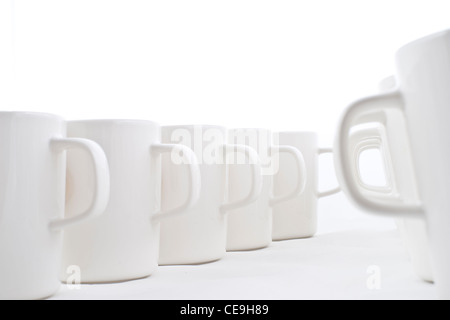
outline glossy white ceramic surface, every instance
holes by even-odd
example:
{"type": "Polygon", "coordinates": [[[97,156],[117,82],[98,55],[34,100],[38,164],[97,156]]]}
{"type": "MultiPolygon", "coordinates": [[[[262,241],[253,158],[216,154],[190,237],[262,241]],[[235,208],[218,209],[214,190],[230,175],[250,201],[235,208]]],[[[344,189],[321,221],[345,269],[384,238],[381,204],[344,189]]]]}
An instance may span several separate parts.
{"type": "MultiPolygon", "coordinates": [[[[96,283],[121,281],[145,277],[150,275],[158,268],[160,221],[170,218],[175,218],[186,208],[194,204],[198,199],[200,188],[200,177],[195,157],[190,150],[181,146],[161,144],[160,126],[154,122],[139,120],[118,120],[97,120],[73,121],[68,123],[68,135],[88,138],[97,142],[104,149],[110,166],[111,182],[111,196],[104,214],[84,225],[72,228],[65,233],[64,242],[63,266],[60,273],[61,280],[66,281],[71,266],[78,266],[80,273],[80,282],[85,283],[96,283]],[[166,196],[170,199],[180,202],[179,206],[169,211],[161,210],[161,155],[175,151],[184,154],[190,163],[186,170],[187,179],[178,181],[181,189],[173,191],[168,190],[166,196]]],[[[88,170],[85,157],[77,152],[69,152],[68,157],[68,173],[74,186],[68,201],[78,207],[84,207],[89,200],[91,184],[90,178],[78,179],[80,171],[88,170]]]]}
{"type": "MultiPolygon", "coordinates": [[[[433,276],[432,272],[427,224],[424,219],[411,219],[406,218],[402,219],[396,219],[396,223],[400,231],[401,236],[407,251],[410,256],[413,269],[417,276],[426,281],[433,282],[433,276]]],[[[404,134],[402,144],[403,148],[398,148],[398,144],[389,143],[389,140],[399,139],[385,136],[384,150],[385,160],[389,164],[385,167],[392,172],[390,174],[394,188],[399,189],[395,192],[404,197],[408,195],[417,198],[417,189],[414,172],[406,166],[404,161],[395,163],[394,161],[402,158],[398,154],[393,157],[391,156],[397,152],[404,152],[404,147],[409,155],[410,153],[410,143],[406,134],[406,130],[404,121],[398,124],[403,126],[402,133],[404,134]],[[400,179],[396,178],[400,172],[405,178],[400,179]]],[[[382,80],[379,85],[379,89],[381,93],[397,90],[397,82],[394,75],[382,80]]],[[[398,131],[392,133],[398,135],[398,131]]],[[[381,128],[385,129],[384,124],[381,128]]],[[[398,123],[400,119],[395,121],[398,123]]]]}
{"type": "MultiPolygon", "coordinates": [[[[58,275],[61,264],[61,256],[63,229],[70,230],[69,226],[76,227],[90,218],[94,219],[104,211],[109,195],[109,181],[108,166],[105,155],[97,144],[89,140],[76,138],[66,138],[66,122],[58,116],[46,114],[23,112],[0,112],[0,119],[0,258],[0,299],[38,299],[50,296],[58,290],[60,283],[58,275]],[[75,149],[87,155],[89,163],[93,167],[92,176],[93,185],[87,207],[82,210],[74,210],[72,217],[65,217],[66,153],[68,149],[75,149]]],[[[67,204],[67,211],[72,210],[71,205],[67,204]]],[[[84,176],[88,172],[79,172],[84,176]]]]}
{"type": "MultiPolygon", "coordinates": [[[[305,161],[307,178],[304,192],[292,199],[274,206],[273,211],[273,240],[284,240],[288,239],[312,237],[316,234],[318,221],[317,210],[318,199],[327,196],[340,192],[340,187],[327,191],[319,192],[318,187],[318,177],[319,173],[318,160],[319,155],[325,153],[332,153],[332,149],[319,148],[318,143],[318,135],[313,132],[277,132],[279,144],[292,146],[300,151],[305,161]]],[[[274,178],[274,194],[277,195],[285,194],[294,188],[297,179],[295,162],[291,158],[284,154],[280,154],[280,166],[279,171],[274,178]]]]}
{"type": "MultiPolygon", "coordinates": [[[[348,196],[358,205],[373,212],[403,218],[415,217],[426,220],[429,237],[433,276],[440,296],[446,299],[450,298],[450,252],[448,248],[450,244],[449,230],[450,226],[450,201],[447,192],[450,188],[450,148],[448,119],[450,119],[450,98],[449,94],[450,74],[450,59],[448,53],[450,46],[450,31],[444,31],[411,43],[401,48],[396,55],[396,79],[399,85],[395,90],[379,95],[366,98],[355,102],[347,109],[342,118],[336,139],[336,162],[342,186],[348,196]],[[410,142],[410,154],[404,152],[392,155],[394,162],[404,163],[412,168],[417,182],[418,195],[417,199],[393,195],[368,196],[359,192],[351,172],[351,163],[348,158],[348,133],[355,124],[369,121],[375,116],[383,118],[388,129],[399,133],[388,137],[400,137],[404,135],[402,130],[406,131],[410,142]],[[395,110],[404,117],[405,126],[400,126],[389,117],[390,110],[395,110]]],[[[394,144],[401,150],[403,144],[394,144]]],[[[395,173],[403,171],[394,169],[395,173]]],[[[397,176],[399,180],[404,178],[397,176]]]]}
{"type": "MultiPolygon", "coordinates": [[[[179,143],[193,150],[199,160],[202,180],[202,188],[199,202],[194,206],[181,218],[163,221],[161,225],[161,239],[159,263],[163,265],[196,264],[214,261],[222,258],[226,253],[227,225],[227,215],[229,211],[252,203],[259,195],[262,187],[261,170],[256,152],[247,146],[227,144],[226,137],[227,129],[219,126],[189,125],[185,126],[171,126],[163,127],[162,134],[162,141],[168,143],[179,143]],[[235,153],[242,154],[247,161],[252,164],[245,172],[250,181],[241,198],[231,200],[227,195],[228,185],[238,188],[239,181],[228,181],[227,159],[232,159],[235,153]]],[[[176,166],[170,158],[174,155],[165,155],[163,163],[168,165],[163,167],[163,190],[172,190],[177,193],[183,186],[173,176],[179,176],[183,165],[176,166]]],[[[163,208],[169,208],[175,204],[164,197],[165,193],[163,191],[163,208]]]]}
{"type": "MultiPolygon", "coordinates": [[[[266,247],[272,242],[273,216],[273,208],[300,195],[305,188],[307,177],[307,169],[301,152],[292,146],[282,145],[276,142],[271,131],[266,129],[259,129],[244,128],[229,130],[229,142],[248,145],[257,151],[263,166],[263,182],[262,193],[255,202],[244,207],[231,211],[228,217],[227,250],[232,251],[258,249],[266,247]],[[293,162],[289,173],[292,178],[292,182],[279,192],[274,195],[274,176],[285,163],[281,163],[280,158],[284,155],[293,162]]],[[[230,199],[240,198],[249,183],[245,170],[246,166],[236,164],[230,166],[230,187],[229,191],[230,199]]]]}

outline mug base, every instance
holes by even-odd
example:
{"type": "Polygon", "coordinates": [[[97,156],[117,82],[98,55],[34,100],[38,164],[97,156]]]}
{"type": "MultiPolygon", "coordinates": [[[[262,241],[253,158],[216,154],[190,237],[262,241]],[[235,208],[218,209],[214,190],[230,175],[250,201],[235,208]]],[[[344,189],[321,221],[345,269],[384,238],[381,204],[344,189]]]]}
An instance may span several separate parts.
{"type": "Polygon", "coordinates": [[[188,265],[202,265],[210,263],[213,263],[220,260],[223,257],[215,257],[217,258],[203,259],[194,260],[196,259],[183,260],[175,260],[168,259],[162,260],[159,262],[159,266],[169,266],[188,265]]]}
{"type": "Polygon", "coordinates": [[[273,241],[279,241],[294,240],[307,239],[312,238],[316,235],[314,234],[304,234],[300,235],[290,235],[273,237],[273,241]]]}
{"type": "Polygon", "coordinates": [[[260,250],[266,248],[270,246],[270,243],[267,243],[267,244],[251,246],[235,246],[227,248],[227,252],[234,252],[249,251],[253,251],[260,250]]]}
{"type": "MultiPolygon", "coordinates": [[[[120,276],[103,278],[97,277],[81,278],[79,284],[108,284],[119,283],[136,280],[143,279],[150,277],[153,273],[147,273],[140,275],[120,276]]],[[[71,285],[73,285],[73,283],[69,283],[65,281],[61,281],[62,284],[71,285]]]]}
{"type": "Polygon", "coordinates": [[[48,290],[36,292],[30,291],[25,292],[21,293],[15,293],[3,295],[2,293],[0,296],[0,300],[4,300],[9,301],[13,300],[26,301],[26,300],[33,301],[45,300],[50,298],[55,295],[58,291],[60,287],[59,283],[58,286],[54,288],[48,290]]]}

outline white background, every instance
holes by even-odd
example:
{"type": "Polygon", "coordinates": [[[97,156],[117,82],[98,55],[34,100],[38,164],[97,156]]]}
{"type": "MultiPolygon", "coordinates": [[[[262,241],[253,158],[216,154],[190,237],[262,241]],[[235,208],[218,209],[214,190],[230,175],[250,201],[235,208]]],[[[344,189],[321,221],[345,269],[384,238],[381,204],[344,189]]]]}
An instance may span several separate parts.
{"type": "Polygon", "coordinates": [[[1,68],[0,109],[45,111],[59,114],[68,119],[89,118],[139,118],[153,120],[162,124],[199,123],[241,127],[264,127],[276,130],[312,130],[320,133],[324,143],[330,143],[342,110],[352,101],[376,90],[378,81],[392,74],[394,53],[402,45],[412,40],[449,27],[447,0],[344,0],[340,1],[324,0],[307,1],[279,0],[168,0],[162,1],[132,0],[0,0],[0,40],[1,68]]]}
{"type": "MultiPolygon", "coordinates": [[[[68,119],[101,118],[135,118],[152,120],[163,124],[215,124],[230,127],[264,127],[276,130],[308,130],[318,132],[323,146],[331,145],[341,112],[353,100],[376,92],[379,81],[393,73],[395,51],[407,42],[450,27],[448,0],[301,0],[175,0],[0,0],[0,110],[24,110],[56,113],[68,119]]],[[[380,239],[384,235],[371,232],[392,230],[393,221],[362,214],[349,204],[343,194],[321,201],[321,235],[338,230],[363,237],[378,255],[395,245],[380,239]],[[368,237],[364,238],[366,228],[371,230],[368,237]]],[[[400,283],[390,281],[395,294],[386,297],[400,298],[404,294],[413,298],[433,297],[428,287],[414,278],[407,262],[395,264],[389,255],[381,258],[395,275],[402,275],[400,283]]],[[[322,184],[333,184],[332,169],[324,165],[322,184]]],[[[359,288],[364,288],[365,270],[370,261],[362,263],[359,288]]],[[[360,297],[362,292],[352,287],[346,297],[360,297]]],[[[164,287],[168,297],[178,297],[170,292],[176,285],[173,281],[170,290],[164,287]]],[[[330,242],[343,240],[342,234],[338,233],[330,242]]],[[[181,269],[165,269],[161,274],[175,272],[181,269]]],[[[70,291],[64,291],[62,298],[70,298],[70,291]]],[[[324,297],[340,297],[329,292],[324,297]]],[[[108,291],[101,288],[97,297],[108,291]]],[[[326,239],[319,237],[318,247],[326,239]]],[[[229,260],[225,260],[224,269],[229,267],[229,260]]],[[[318,290],[313,297],[322,297],[318,290]]],[[[347,244],[354,240],[344,237],[347,244]]],[[[309,297],[305,292],[298,297],[309,297]]],[[[286,245],[291,249],[294,241],[286,245]]],[[[356,252],[346,252],[353,257],[356,252]]]]}

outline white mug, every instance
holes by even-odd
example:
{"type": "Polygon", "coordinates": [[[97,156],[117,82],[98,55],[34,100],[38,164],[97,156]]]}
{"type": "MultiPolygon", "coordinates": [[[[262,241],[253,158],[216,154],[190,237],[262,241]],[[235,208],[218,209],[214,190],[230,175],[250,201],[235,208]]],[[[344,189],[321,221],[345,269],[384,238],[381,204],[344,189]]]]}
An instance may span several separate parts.
{"type": "MultiPolygon", "coordinates": [[[[387,128],[384,124],[380,124],[375,130],[374,134],[379,136],[378,147],[383,156],[384,163],[387,181],[387,191],[398,196],[418,198],[417,184],[413,169],[410,162],[406,163],[402,160],[402,153],[411,154],[410,147],[410,142],[406,132],[406,125],[404,119],[397,115],[397,119],[392,119],[395,115],[392,110],[389,117],[397,124],[397,128],[391,132],[387,132],[387,128]],[[397,139],[396,143],[388,142],[393,139],[397,139]],[[398,125],[402,128],[399,134],[398,125]],[[397,178],[401,174],[403,178],[397,178]],[[402,148],[396,147],[400,144],[402,148]],[[387,136],[389,133],[393,136],[387,136]]],[[[407,251],[410,257],[413,269],[416,275],[425,281],[433,282],[427,227],[424,219],[410,218],[397,218],[395,221],[407,251]]],[[[380,93],[384,93],[395,90],[397,86],[396,81],[393,75],[382,80],[379,84],[379,89],[380,93]]],[[[361,138],[352,137],[359,141],[361,138]]]]}
{"type": "MultiPolygon", "coordinates": [[[[448,121],[450,117],[450,98],[448,94],[450,81],[450,60],[447,49],[450,45],[450,31],[444,31],[413,42],[401,48],[396,55],[396,79],[399,85],[395,90],[356,101],[344,112],[336,138],[335,159],[341,185],[346,194],[359,206],[370,211],[401,218],[412,217],[426,219],[429,236],[433,276],[440,297],[446,299],[450,298],[450,249],[450,198],[447,193],[450,188],[450,138],[448,121]],[[349,158],[349,132],[354,125],[364,123],[378,118],[391,133],[387,142],[394,145],[389,150],[404,150],[404,143],[396,139],[403,136],[402,127],[407,133],[410,152],[397,152],[391,155],[394,163],[402,163],[411,168],[417,183],[418,195],[415,199],[408,194],[386,194],[370,195],[360,192],[352,173],[352,162],[349,158]],[[389,113],[393,110],[403,117],[404,126],[392,120],[389,113]]],[[[403,185],[407,184],[402,171],[394,167],[397,181],[403,185]]]]}
{"type": "MultiPolygon", "coordinates": [[[[399,148],[394,144],[389,142],[384,124],[371,129],[372,133],[370,134],[368,129],[358,132],[353,132],[350,136],[350,144],[353,144],[355,164],[354,166],[355,170],[359,169],[358,163],[361,154],[365,149],[359,148],[361,143],[366,143],[368,149],[377,149],[381,153],[385,171],[386,183],[384,186],[371,186],[362,181],[360,170],[355,174],[359,177],[361,189],[367,196],[377,196],[380,192],[393,197],[399,197],[403,195],[407,195],[411,192],[416,193],[417,188],[414,179],[414,174],[410,174],[408,166],[403,163],[393,163],[391,153],[396,154],[397,152],[404,153],[405,149],[399,148]],[[402,172],[405,178],[400,180],[396,177],[394,169],[395,164],[398,172],[402,172]]],[[[424,219],[418,218],[403,217],[394,219],[407,252],[411,260],[414,273],[420,278],[428,282],[433,282],[427,226],[424,219]]],[[[402,144],[404,148],[408,149],[408,144],[402,144]]],[[[395,159],[399,159],[398,154],[395,159]]]]}
{"type": "MultiPolygon", "coordinates": [[[[298,149],[302,153],[305,160],[308,179],[304,193],[289,201],[275,206],[273,210],[273,240],[282,240],[313,237],[316,233],[318,228],[318,218],[317,213],[318,199],[336,194],[342,190],[338,187],[325,191],[318,191],[318,175],[319,177],[318,159],[319,155],[327,153],[333,153],[332,148],[319,148],[317,132],[307,132],[295,131],[293,132],[282,132],[276,133],[280,144],[289,145],[298,149]]],[[[379,192],[382,188],[375,186],[367,185],[361,177],[358,164],[359,158],[362,152],[369,149],[380,148],[381,133],[373,128],[361,128],[352,132],[350,139],[352,159],[355,161],[354,172],[355,177],[359,183],[359,188],[364,192],[379,192]]],[[[287,190],[291,189],[295,182],[295,169],[291,159],[282,154],[280,157],[280,168],[278,173],[275,177],[274,186],[274,190],[275,194],[281,194],[287,190]]]]}
{"type": "MultiPolygon", "coordinates": [[[[66,231],[102,213],[109,198],[109,182],[108,165],[105,155],[99,146],[91,140],[66,137],[66,122],[58,116],[47,114],[24,112],[0,112],[0,243],[0,299],[41,299],[52,295],[59,289],[60,281],[58,276],[61,263],[62,229],[66,231]],[[70,149],[75,149],[89,156],[89,164],[93,167],[92,176],[93,184],[87,209],[83,211],[75,211],[71,217],[64,217],[66,175],[66,151],[70,149]]],[[[66,211],[72,210],[71,205],[67,204],[66,211]]],[[[89,172],[79,172],[84,176],[89,172]]]]}
{"type": "MultiPolygon", "coordinates": [[[[405,153],[410,154],[408,137],[404,135],[399,136],[399,132],[391,132],[396,136],[389,138],[398,140],[396,144],[388,142],[389,140],[386,126],[381,123],[378,125],[367,129],[355,131],[350,134],[350,148],[355,164],[351,167],[355,170],[355,176],[358,180],[362,191],[367,196],[376,196],[381,193],[395,197],[405,197],[403,198],[417,197],[417,188],[411,166],[411,163],[406,163],[402,161],[393,162],[401,159],[400,155],[405,153]],[[377,149],[381,154],[383,163],[386,183],[384,186],[374,186],[366,184],[361,177],[362,173],[359,164],[359,160],[362,152],[369,149],[377,149]],[[390,154],[397,154],[394,157],[390,154]],[[403,178],[398,179],[402,174],[403,178]],[[399,144],[403,148],[398,148],[399,144]]],[[[394,219],[412,264],[413,270],[418,277],[428,282],[433,282],[429,249],[429,242],[425,220],[420,218],[403,217],[394,219]]],[[[405,125],[397,119],[397,128],[405,125]]],[[[391,117],[396,117],[391,112],[391,117]]],[[[389,78],[389,84],[393,80],[389,78]]]]}
{"type": "MultiPolygon", "coordinates": [[[[318,148],[318,137],[317,133],[311,132],[276,132],[280,145],[288,145],[297,149],[302,153],[306,167],[306,173],[308,177],[304,192],[292,199],[274,206],[273,211],[273,240],[281,240],[312,237],[316,234],[318,221],[317,210],[317,203],[319,198],[329,196],[340,192],[340,186],[331,190],[320,192],[318,190],[318,178],[319,174],[318,161],[318,155],[326,153],[332,153],[331,148],[318,148]]],[[[275,195],[284,194],[294,186],[296,182],[295,169],[294,163],[284,155],[280,155],[280,168],[278,173],[274,178],[274,191],[275,195]]]]}
{"type": "MultiPolygon", "coordinates": [[[[64,239],[63,267],[61,271],[61,280],[66,281],[69,277],[73,278],[72,270],[78,270],[80,283],[101,283],[122,281],[146,277],[154,273],[158,265],[160,222],[170,218],[174,219],[197,201],[200,193],[200,174],[195,155],[188,148],[177,145],[162,144],[160,127],[157,123],[141,120],[112,120],[91,120],[71,121],[68,125],[68,135],[92,139],[102,146],[109,162],[111,182],[110,199],[103,215],[81,226],[72,228],[66,232],[64,239]],[[180,153],[190,163],[186,170],[187,180],[174,180],[180,184],[180,192],[167,191],[166,197],[180,204],[170,210],[161,210],[161,155],[175,151],[180,153]]],[[[68,196],[68,202],[83,208],[89,200],[88,196],[91,185],[89,179],[78,179],[78,172],[85,170],[86,159],[81,153],[70,152],[68,156],[68,171],[75,189],[68,196]]]]}
{"type": "MultiPolygon", "coordinates": [[[[160,265],[199,264],[221,259],[226,253],[227,223],[227,213],[234,209],[245,206],[256,200],[262,189],[261,169],[256,151],[244,145],[232,145],[227,143],[226,138],[227,131],[225,127],[204,125],[188,125],[184,126],[169,126],[163,127],[162,134],[163,141],[169,143],[178,143],[193,149],[199,161],[202,180],[202,187],[200,199],[196,205],[188,210],[188,214],[178,218],[161,222],[160,265]],[[228,173],[227,167],[236,152],[242,153],[251,165],[246,174],[251,177],[247,190],[241,198],[230,201],[227,197],[228,173]]],[[[164,190],[181,190],[182,186],[173,178],[182,169],[183,163],[177,160],[178,154],[165,155],[164,164],[169,163],[163,170],[163,180],[164,190]],[[173,163],[178,163],[182,166],[178,168],[173,163]]],[[[163,197],[163,207],[169,207],[173,204],[163,197]]],[[[236,183],[230,180],[230,185],[236,183]]]]}
{"type": "MultiPolygon", "coordinates": [[[[279,145],[277,137],[274,137],[271,131],[266,129],[234,129],[229,131],[229,143],[244,144],[258,151],[263,170],[263,186],[262,193],[254,203],[231,211],[228,217],[227,250],[231,251],[261,249],[268,246],[272,242],[273,216],[273,208],[300,195],[305,190],[307,170],[301,151],[291,146],[279,145]],[[293,181],[286,188],[274,195],[274,176],[280,169],[280,160],[281,154],[286,155],[293,163],[291,175],[293,181]]],[[[232,200],[242,197],[249,182],[245,177],[245,166],[238,164],[230,166],[230,184],[229,195],[232,200]]]]}

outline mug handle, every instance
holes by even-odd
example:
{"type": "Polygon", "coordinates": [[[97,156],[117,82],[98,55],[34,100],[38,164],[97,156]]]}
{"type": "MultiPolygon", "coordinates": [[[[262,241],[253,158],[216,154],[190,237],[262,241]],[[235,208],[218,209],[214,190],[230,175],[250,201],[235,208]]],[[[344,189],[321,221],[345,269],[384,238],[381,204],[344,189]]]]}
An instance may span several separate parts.
{"type": "MultiPolygon", "coordinates": [[[[414,217],[423,215],[424,210],[419,200],[417,203],[406,203],[399,198],[390,193],[376,192],[370,195],[362,189],[355,174],[354,161],[349,147],[355,142],[350,142],[350,131],[355,125],[373,122],[383,122],[379,119],[386,119],[386,110],[395,109],[403,111],[404,106],[402,96],[398,90],[391,92],[362,99],[355,102],[347,108],[342,117],[335,142],[335,164],[342,189],[356,205],[362,208],[378,214],[401,217],[409,216],[414,217]]],[[[405,159],[405,161],[412,161],[412,159],[405,159]]]]}
{"type": "Polygon", "coordinates": [[[247,196],[244,198],[230,203],[224,204],[220,207],[220,212],[225,215],[227,212],[250,204],[256,200],[262,191],[262,186],[263,182],[262,175],[262,170],[259,157],[257,153],[254,149],[244,145],[230,144],[225,144],[223,147],[226,159],[228,155],[233,153],[239,152],[244,154],[249,161],[251,165],[252,171],[252,182],[250,190],[247,196]]]}
{"type": "Polygon", "coordinates": [[[55,138],[50,141],[51,150],[57,153],[61,153],[70,149],[82,149],[90,155],[94,170],[94,193],[93,200],[88,209],[82,213],[69,218],[56,219],[50,222],[50,228],[53,230],[57,230],[80,223],[88,219],[102,214],[105,210],[109,200],[110,184],[109,168],[107,159],[105,153],[99,145],[93,141],[87,139],[77,138],[55,138]]]}
{"type": "Polygon", "coordinates": [[[352,159],[354,162],[351,167],[355,170],[354,174],[358,180],[361,189],[368,193],[372,192],[393,193],[396,189],[396,184],[393,178],[393,172],[394,172],[388,145],[387,141],[387,137],[384,133],[383,126],[382,126],[365,129],[355,131],[350,134],[350,147],[352,159]],[[384,186],[374,186],[366,184],[361,177],[361,172],[359,164],[360,155],[366,150],[370,150],[372,149],[376,149],[380,151],[382,158],[385,171],[386,185],[384,186]]]}
{"type": "MultiPolygon", "coordinates": [[[[340,186],[337,187],[326,191],[317,191],[317,197],[320,198],[333,195],[339,193],[341,190],[340,186]]],[[[333,152],[332,148],[319,148],[318,153],[319,155],[323,154],[330,153],[332,154],[333,152]]]]}
{"type": "Polygon", "coordinates": [[[180,206],[170,210],[157,212],[152,215],[152,220],[156,222],[179,215],[183,213],[197,203],[200,197],[201,189],[201,175],[197,158],[195,154],[192,150],[185,146],[177,144],[153,144],[150,149],[151,154],[158,157],[163,154],[172,153],[183,156],[183,163],[189,166],[189,187],[186,201],[180,206]]]}
{"type": "Polygon", "coordinates": [[[306,185],[307,173],[305,161],[303,156],[301,152],[296,148],[291,146],[285,145],[279,145],[270,147],[270,152],[273,153],[277,151],[279,153],[283,152],[291,155],[294,159],[296,164],[297,170],[297,181],[296,186],[293,191],[287,194],[276,197],[272,196],[268,203],[272,207],[279,204],[293,199],[298,196],[302,194],[305,189],[306,185]]]}
{"type": "Polygon", "coordinates": [[[387,138],[380,126],[376,127],[366,128],[357,130],[351,133],[349,138],[350,144],[350,155],[353,162],[352,167],[355,171],[353,173],[361,189],[366,193],[377,193],[375,192],[390,193],[395,192],[396,186],[392,173],[394,172],[389,149],[386,145],[387,138]],[[360,155],[366,150],[370,150],[373,149],[378,149],[381,153],[383,158],[385,171],[386,185],[384,186],[375,186],[366,184],[361,177],[361,172],[359,164],[360,155]]]}

